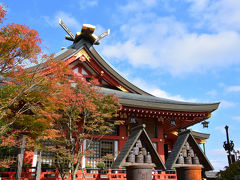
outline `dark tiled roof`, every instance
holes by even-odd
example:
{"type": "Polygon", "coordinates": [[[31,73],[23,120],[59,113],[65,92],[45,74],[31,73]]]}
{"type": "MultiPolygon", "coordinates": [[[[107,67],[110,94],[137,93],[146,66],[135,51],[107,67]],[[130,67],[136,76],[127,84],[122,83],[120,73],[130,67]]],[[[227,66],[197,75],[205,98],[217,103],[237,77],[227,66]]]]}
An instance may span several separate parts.
{"type": "Polygon", "coordinates": [[[59,60],[63,60],[66,59],[81,49],[85,47],[88,53],[92,55],[97,63],[107,72],[117,81],[121,84],[127,88],[132,92],[139,94],[142,94],[151,96],[152,95],[148,93],[137,87],[128,81],[124,78],[105,60],[100,56],[91,43],[88,42],[83,39],[76,43],[66,48],[55,54],[55,59],[59,60]]]}
{"type": "Polygon", "coordinates": [[[132,93],[128,93],[120,91],[109,89],[103,88],[104,93],[109,94],[114,94],[119,97],[121,104],[126,105],[138,107],[155,109],[168,110],[178,111],[201,112],[211,112],[217,109],[220,103],[208,103],[210,104],[204,103],[192,103],[188,102],[176,101],[168,99],[155,97],[148,93],[142,90],[131,83],[124,78],[105,60],[101,57],[95,49],[92,44],[83,39],[79,41],[55,54],[55,58],[58,60],[64,60],[68,58],[83,48],[94,58],[97,63],[117,81],[124,86],[129,89],[132,93]]]}
{"type": "Polygon", "coordinates": [[[164,170],[166,169],[162,161],[152,143],[144,128],[145,128],[145,125],[143,124],[132,129],[131,134],[126,142],[123,147],[120,153],[117,157],[112,166],[113,169],[117,169],[126,164],[124,164],[124,163],[130,152],[132,150],[138,139],[140,139],[143,145],[143,147],[145,147],[148,152],[150,152],[152,158],[152,162],[154,163],[156,167],[154,168],[164,170]]]}
{"type": "Polygon", "coordinates": [[[203,139],[204,140],[209,138],[210,136],[210,134],[200,132],[194,131],[192,131],[192,134],[194,138],[203,139]]]}
{"type": "Polygon", "coordinates": [[[185,143],[188,142],[189,144],[193,149],[194,153],[198,156],[200,163],[205,171],[209,171],[214,169],[213,167],[201,149],[197,143],[192,135],[191,130],[186,130],[178,135],[178,138],[173,147],[172,151],[169,156],[165,164],[167,169],[171,169],[178,166],[176,163],[180,153],[185,143]]]}
{"type": "Polygon", "coordinates": [[[184,133],[184,134],[178,136],[177,140],[174,145],[172,150],[165,164],[167,169],[172,169],[174,166],[177,160],[182,149],[182,148],[186,142],[189,135],[188,133],[184,133]]]}
{"type": "Polygon", "coordinates": [[[141,95],[133,93],[129,93],[121,91],[105,88],[101,88],[101,90],[100,91],[106,94],[113,94],[119,98],[120,103],[127,106],[128,105],[138,107],[148,108],[166,110],[182,111],[197,112],[211,112],[217,109],[219,104],[220,103],[213,103],[209,104],[203,103],[197,103],[178,101],[172,100],[153,96],[141,95]]]}

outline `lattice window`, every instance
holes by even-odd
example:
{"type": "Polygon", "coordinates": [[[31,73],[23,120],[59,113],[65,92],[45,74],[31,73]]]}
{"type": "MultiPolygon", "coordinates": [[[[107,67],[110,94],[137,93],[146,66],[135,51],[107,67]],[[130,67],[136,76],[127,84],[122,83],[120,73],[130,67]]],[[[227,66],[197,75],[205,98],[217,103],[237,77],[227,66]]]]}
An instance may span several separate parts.
{"type": "MultiPolygon", "coordinates": [[[[103,158],[107,155],[112,155],[113,157],[114,153],[114,141],[104,140],[102,140],[101,143],[101,158],[103,158]]],[[[107,168],[110,168],[113,162],[113,159],[107,159],[105,158],[104,162],[107,168]]]]}
{"type": "Polygon", "coordinates": [[[20,151],[21,150],[17,147],[11,146],[13,147],[8,146],[6,147],[0,147],[0,161],[3,160],[7,160],[15,162],[17,161],[17,156],[20,151]]]}
{"type": "Polygon", "coordinates": [[[108,168],[110,168],[113,162],[113,159],[106,159],[106,156],[109,155],[113,157],[114,155],[114,141],[110,140],[102,140],[100,141],[93,141],[89,147],[89,149],[93,149],[94,153],[91,155],[87,157],[87,162],[86,164],[90,165],[95,168],[97,167],[97,163],[101,161],[103,161],[105,163],[105,167],[108,168]]]}
{"type": "Polygon", "coordinates": [[[55,166],[55,156],[53,152],[48,152],[44,151],[43,153],[42,151],[42,164],[46,164],[50,166],[50,167],[55,166]]]}
{"type": "MultiPolygon", "coordinates": [[[[55,154],[52,152],[47,151],[43,151],[42,154],[41,161],[42,159],[42,164],[47,165],[51,167],[54,167],[55,165],[55,154]]],[[[54,144],[50,141],[45,141],[41,142],[41,143],[46,146],[50,146],[54,144]]]]}

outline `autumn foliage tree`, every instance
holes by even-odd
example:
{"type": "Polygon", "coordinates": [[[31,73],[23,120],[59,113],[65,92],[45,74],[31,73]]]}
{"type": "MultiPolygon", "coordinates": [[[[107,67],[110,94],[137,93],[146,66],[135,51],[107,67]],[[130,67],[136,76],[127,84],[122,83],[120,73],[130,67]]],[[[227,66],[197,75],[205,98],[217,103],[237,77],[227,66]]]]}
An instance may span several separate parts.
{"type": "Polygon", "coordinates": [[[83,142],[87,139],[90,145],[93,138],[101,138],[106,134],[111,132],[113,127],[120,122],[115,120],[120,106],[117,98],[112,95],[106,95],[100,92],[100,88],[97,87],[97,81],[87,82],[79,75],[73,73],[66,62],[62,61],[55,61],[53,57],[44,55],[41,50],[41,41],[37,32],[23,25],[13,24],[4,25],[3,22],[6,12],[2,6],[0,6],[0,21],[1,25],[0,34],[0,139],[0,146],[10,146],[8,142],[17,144],[17,138],[23,134],[28,137],[28,142],[33,144],[39,151],[50,151],[54,153],[57,160],[55,163],[64,178],[64,175],[70,172],[73,180],[75,179],[78,169],[82,167],[81,162],[82,158],[89,153],[90,148],[83,149],[83,142]],[[28,68],[24,67],[30,63],[36,63],[34,67],[28,68]],[[51,142],[49,146],[44,146],[44,142],[51,142]],[[42,63],[38,64],[41,59],[42,63]]]}
{"type": "Polygon", "coordinates": [[[19,99],[27,97],[23,95],[30,92],[33,89],[34,85],[33,81],[35,80],[33,74],[28,74],[24,68],[24,63],[37,63],[37,59],[41,52],[41,46],[40,48],[41,41],[37,32],[33,30],[26,26],[12,23],[4,25],[3,20],[5,19],[6,11],[3,6],[0,6],[0,21],[1,25],[0,34],[0,76],[1,80],[0,99],[1,97],[0,106],[0,136],[6,133],[10,126],[18,120],[20,116],[30,108],[27,104],[25,104],[23,99],[21,100],[19,99]]]}
{"type": "Polygon", "coordinates": [[[44,140],[52,143],[47,146],[41,146],[42,150],[53,152],[56,158],[55,164],[61,174],[63,179],[65,175],[70,173],[73,180],[75,179],[77,171],[82,168],[81,159],[89,153],[90,149],[90,145],[93,139],[93,134],[95,134],[95,138],[100,139],[103,135],[111,132],[114,126],[120,122],[115,120],[120,107],[117,98],[112,95],[105,95],[99,92],[101,90],[96,86],[96,82],[89,83],[80,76],[75,75],[72,71],[67,68],[63,74],[64,65],[60,66],[58,64],[49,75],[51,79],[51,91],[58,90],[48,98],[51,103],[51,110],[55,115],[51,114],[52,122],[52,128],[55,133],[52,137],[47,136],[44,140]],[[87,147],[83,150],[83,144],[86,139],[89,142],[87,147]]]}
{"type": "MultiPolygon", "coordinates": [[[[39,120],[43,118],[43,115],[36,113],[39,108],[44,110],[44,106],[40,103],[46,101],[38,94],[47,93],[43,90],[48,86],[43,82],[46,81],[39,73],[30,73],[24,68],[24,64],[31,63],[37,63],[37,59],[41,56],[41,41],[37,32],[24,25],[14,24],[16,23],[4,24],[6,12],[5,7],[1,4],[0,9],[0,85],[0,146],[6,146],[18,145],[19,134],[25,134],[29,137],[36,137],[42,134],[47,127],[47,123],[39,120]],[[40,87],[42,88],[35,88],[40,87]]],[[[0,165],[6,165],[5,161],[1,161],[0,165]]]]}

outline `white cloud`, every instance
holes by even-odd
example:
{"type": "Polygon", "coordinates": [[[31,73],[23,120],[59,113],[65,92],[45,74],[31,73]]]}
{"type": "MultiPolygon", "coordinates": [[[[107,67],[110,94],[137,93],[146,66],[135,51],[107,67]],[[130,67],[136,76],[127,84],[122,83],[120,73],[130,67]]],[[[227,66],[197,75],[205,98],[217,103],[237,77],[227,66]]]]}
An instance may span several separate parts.
{"type": "Polygon", "coordinates": [[[148,10],[153,7],[156,6],[159,1],[160,0],[130,0],[132,1],[128,1],[125,5],[120,6],[119,9],[122,13],[126,14],[129,13],[133,13],[140,12],[148,10]]]}
{"type": "Polygon", "coordinates": [[[160,89],[153,89],[149,92],[152,92],[150,93],[158,97],[170,99],[174,100],[185,101],[183,97],[180,95],[171,95],[165,91],[160,89]]]}
{"type": "Polygon", "coordinates": [[[219,149],[215,149],[207,150],[207,155],[209,159],[215,170],[223,170],[224,166],[227,165],[228,161],[227,163],[227,158],[226,154],[227,155],[223,148],[219,149]]]}
{"type": "Polygon", "coordinates": [[[236,106],[236,103],[224,100],[221,100],[223,101],[219,101],[221,102],[220,105],[221,108],[228,108],[236,106]]]}
{"type": "MultiPolygon", "coordinates": [[[[61,18],[66,25],[67,27],[72,28],[77,31],[80,31],[82,26],[71,14],[61,11],[58,11],[53,17],[45,16],[43,16],[43,18],[47,23],[49,25],[53,27],[59,27],[59,18],[61,18]]],[[[73,33],[75,33],[74,31],[73,33]]]]}
{"type": "Polygon", "coordinates": [[[98,5],[98,0],[79,0],[80,9],[85,9],[89,7],[93,7],[98,5]]]}
{"type": "Polygon", "coordinates": [[[229,30],[240,30],[240,1],[238,0],[220,0],[216,1],[204,0],[186,0],[186,1],[191,3],[192,4],[190,10],[189,8],[190,13],[200,21],[206,28],[214,30],[220,32],[218,31],[229,30]]]}
{"type": "Polygon", "coordinates": [[[219,126],[215,127],[215,130],[221,132],[223,134],[225,134],[225,131],[224,126],[219,126]]]}
{"type": "Polygon", "coordinates": [[[218,83],[218,86],[222,88],[226,86],[225,85],[223,82],[219,82],[221,83],[218,83]]]}
{"type": "MultiPolygon", "coordinates": [[[[152,11],[156,5],[163,8],[160,1],[155,0],[148,4],[142,0],[140,1],[129,1],[123,6],[119,7],[120,14],[117,15],[125,17],[119,33],[123,38],[117,44],[112,42],[104,47],[102,54],[110,58],[115,58],[123,61],[127,61],[135,67],[144,66],[170,72],[171,74],[176,75],[191,73],[202,73],[210,70],[215,71],[221,68],[225,68],[235,64],[240,64],[240,35],[233,26],[239,20],[238,24],[240,29],[240,11],[240,1],[232,0],[228,1],[224,0],[215,1],[203,0],[184,0],[191,5],[190,9],[193,16],[194,11],[199,18],[197,22],[178,21],[178,17],[174,17],[174,15],[164,16],[158,15],[152,11]],[[219,30],[208,33],[204,30],[204,33],[194,32],[187,27],[194,25],[200,24],[204,24],[203,29],[207,30],[209,26],[211,29],[216,28],[219,30]],[[134,12],[133,16],[124,16],[126,12],[134,12]],[[220,26],[225,26],[230,28],[220,28],[220,26]],[[226,17],[226,23],[222,18],[226,17]],[[232,22],[232,25],[225,24],[232,22]],[[227,12],[231,13],[225,16],[227,12]],[[220,14],[224,11],[224,15],[220,14]]],[[[167,1],[168,5],[174,4],[176,1],[167,1]]]]}
{"type": "Polygon", "coordinates": [[[94,34],[98,36],[107,30],[108,29],[103,28],[102,26],[98,24],[99,25],[94,26],[96,27],[94,33],[94,34]]]}
{"type": "Polygon", "coordinates": [[[225,89],[229,92],[240,92],[240,86],[230,86],[225,89]]]}
{"type": "Polygon", "coordinates": [[[214,34],[201,34],[189,33],[184,25],[172,19],[158,18],[151,22],[137,22],[134,24],[124,24],[121,29],[127,40],[119,43],[106,45],[103,50],[104,55],[110,58],[117,58],[124,61],[127,60],[134,66],[143,66],[147,65],[152,68],[159,68],[168,71],[172,74],[176,75],[184,73],[200,72],[204,72],[210,69],[215,69],[221,67],[225,67],[233,64],[240,63],[240,35],[235,32],[225,32],[214,34]]]}
{"type": "Polygon", "coordinates": [[[239,121],[240,123],[240,116],[234,116],[233,119],[239,121]]]}
{"type": "Polygon", "coordinates": [[[147,92],[153,95],[158,97],[163,98],[174,100],[181,101],[192,102],[196,102],[196,99],[186,99],[181,96],[182,95],[176,94],[178,95],[173,95],[155,86],[149,84],[141,79],[137,78],[137,79],[132,80],[133,84],[147,92]]]}
{"type": "Polygon", "coordinates": [[[211,90],[206,93],[206,94],[210,96],[216,96],[217,95],[217,91],[215,90],[211,90]]]}
{"type": "Polygon", "coordinates": [[[188,2],[192,3],[192,5],[189,10],[193,13],[196,12],[200,12],[204,10],[207,6],[209,2],[209,0],[185,0],[188,2]]]}
{"type": "Polygon", "coordinates": [[[219,149],[212,149],[208,151],[209,156],[210,155],[221,156],[225,156],[226,154],[226,153],[223,148],[219,149]]]}

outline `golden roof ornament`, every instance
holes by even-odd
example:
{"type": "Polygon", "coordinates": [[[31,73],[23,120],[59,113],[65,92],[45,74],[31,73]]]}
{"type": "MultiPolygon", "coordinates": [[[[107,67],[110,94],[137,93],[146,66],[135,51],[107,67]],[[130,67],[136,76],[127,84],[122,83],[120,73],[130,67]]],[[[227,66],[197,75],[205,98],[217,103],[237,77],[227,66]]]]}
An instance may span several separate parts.
{"type": "Polygon", "coordinates": [[[110,33],[110,29],[109,29],[98,36],[97,36],[94,34],[95,28],[96,27],[90,24],[83,24],[81,31],[82,32],[77,32],[75,36],[74,35],[70,30],[63,22],[60,18],[59,20],[59,25],[69,34],[65,36],[65,39],[72,41],[74,41],[74,43],[78,42],[79,40],[83,38],[86,39],[95,45],[99,45],[100,43],[99,41],[103,38],[109,35],[110,33]]]}

